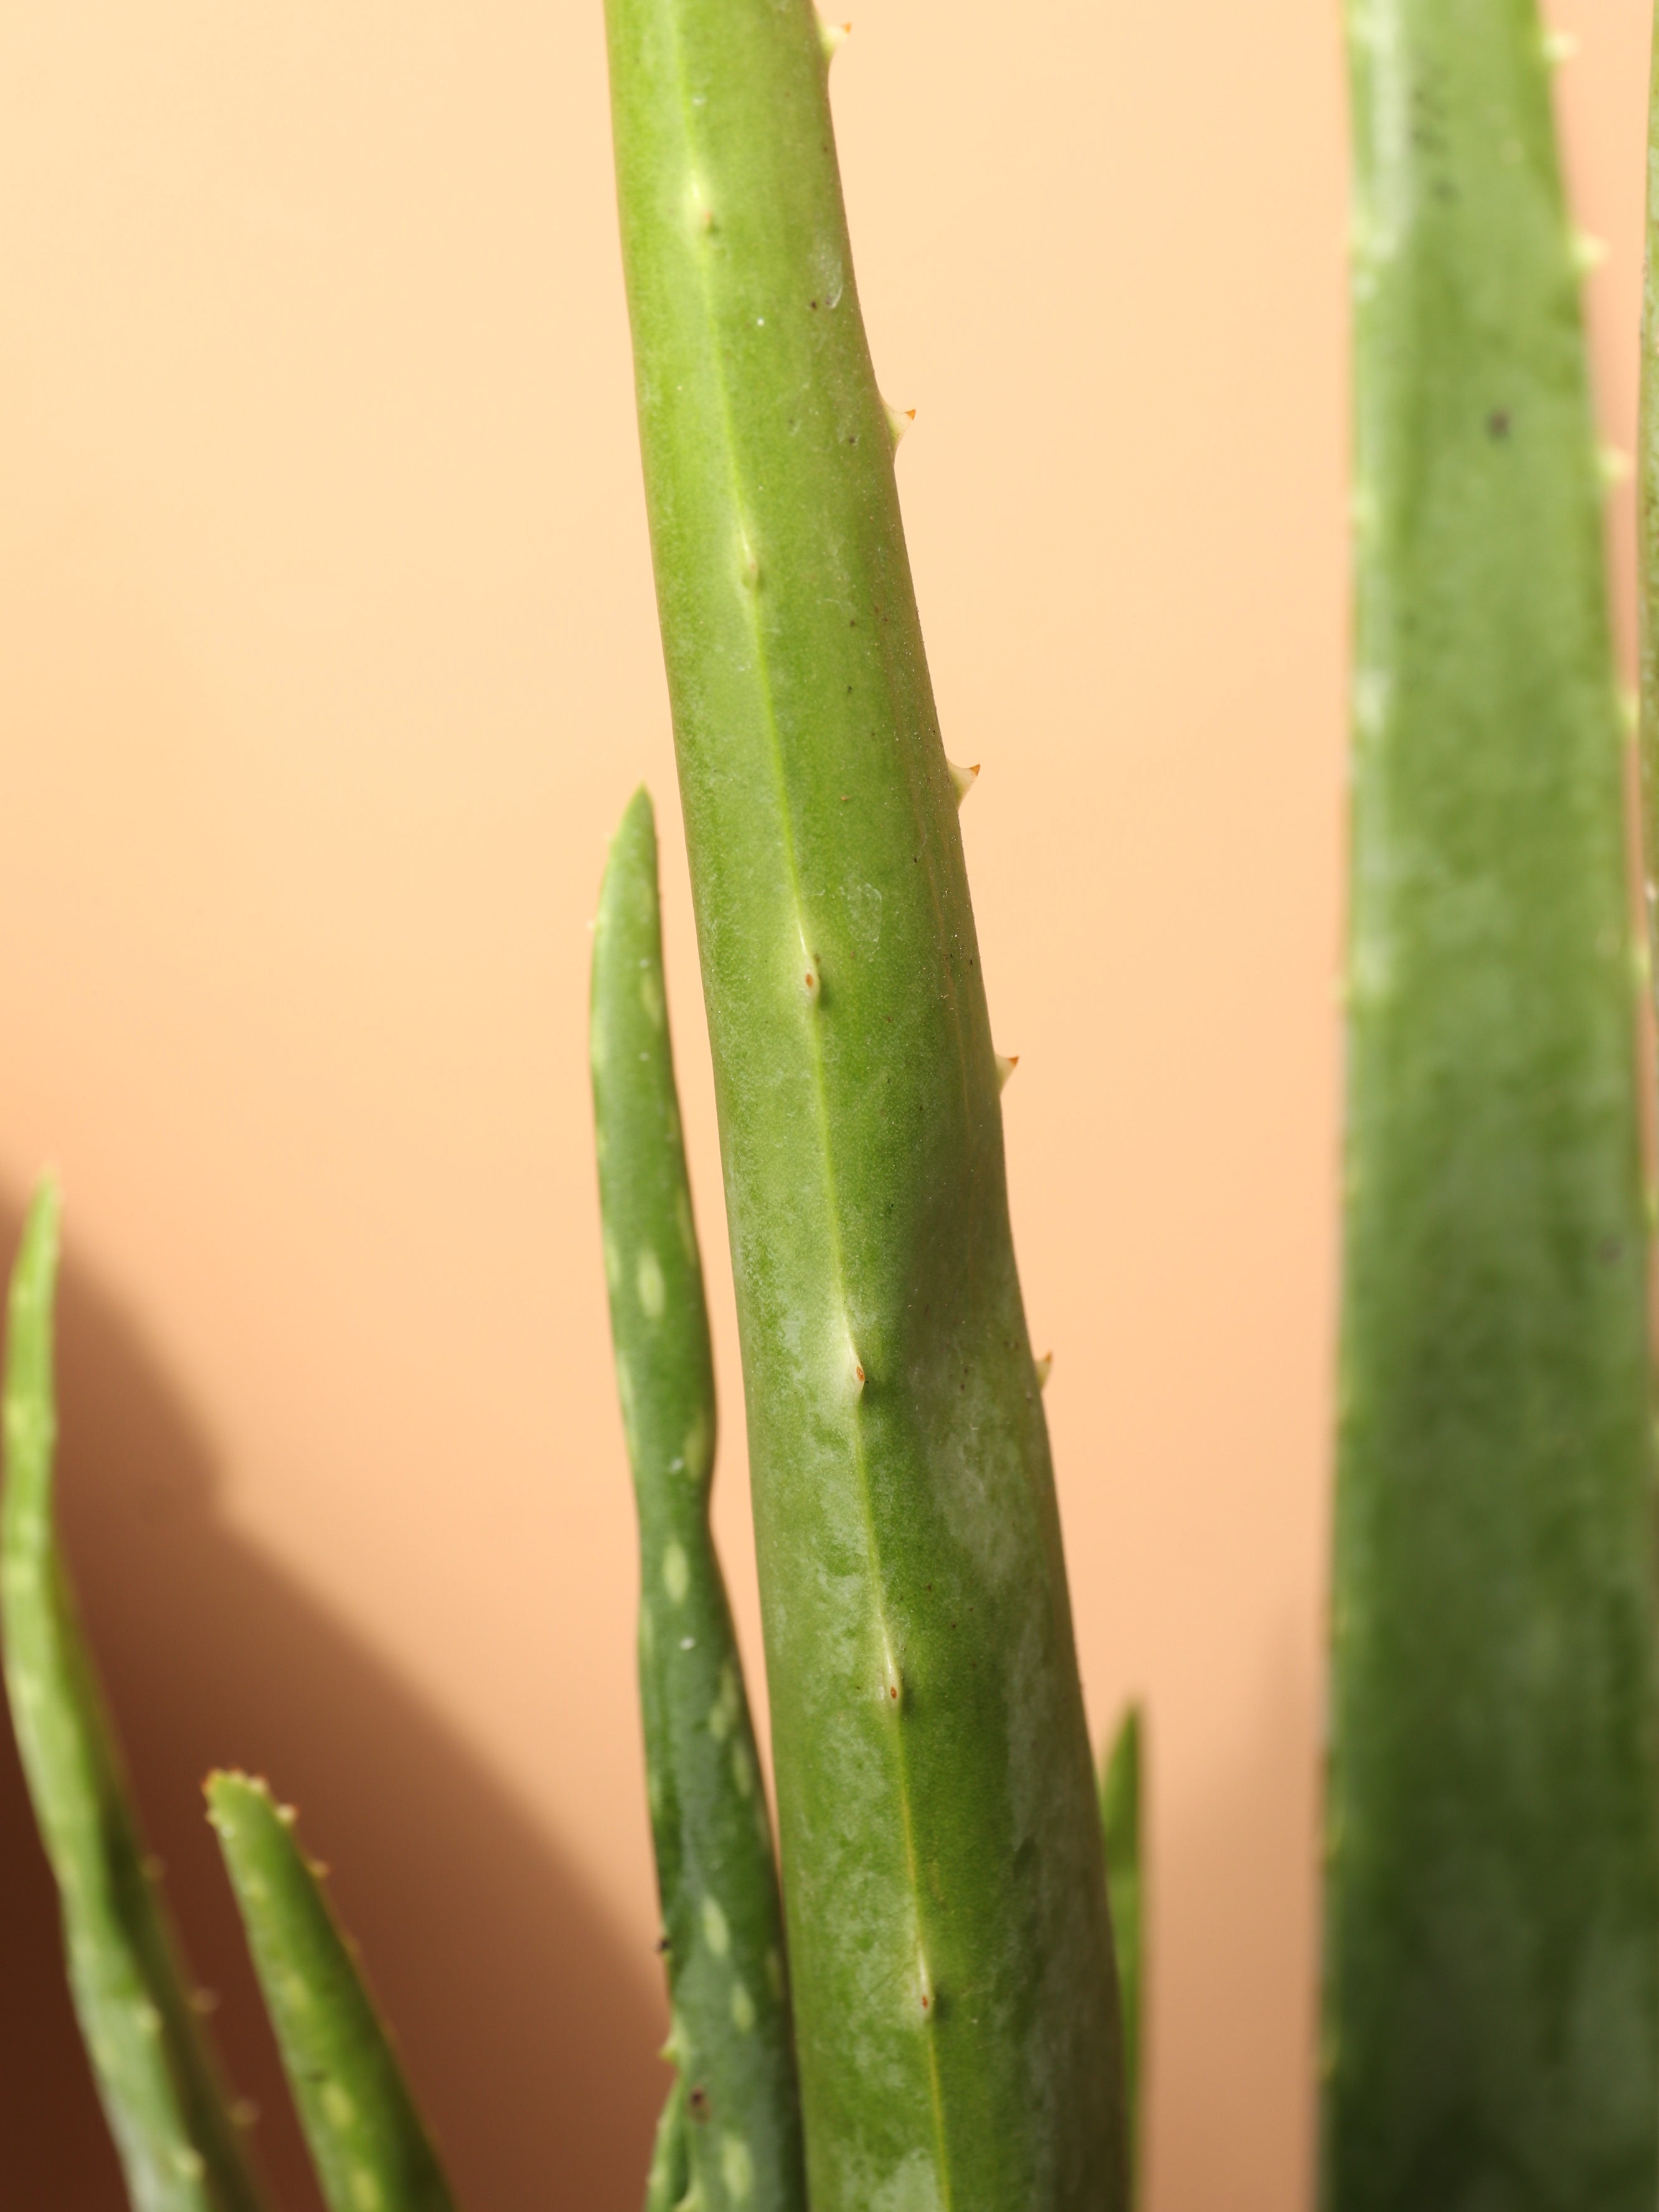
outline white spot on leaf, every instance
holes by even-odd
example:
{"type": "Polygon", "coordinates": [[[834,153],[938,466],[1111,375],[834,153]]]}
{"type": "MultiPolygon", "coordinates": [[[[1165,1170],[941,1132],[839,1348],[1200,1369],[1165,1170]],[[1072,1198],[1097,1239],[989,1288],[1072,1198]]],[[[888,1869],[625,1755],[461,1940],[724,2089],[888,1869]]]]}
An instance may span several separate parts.
{"type": "Polygon", "coordinates": [[[319,2097],[324,2114],[334,2126],[341,2128],[348,2126],[356,2118],[356,2108],[351,2096],[337,2081],[329,2080],[324,2085],[319,2097]]]}
{"type": "Polygon", "coordinates": [[[710,1448],[709,1427],[706,1414],[700,1410],[686,1434],[682,1449],[685,1471],[693,1481],[701,1481],[708,1471],[710,1448]]]}
{"type": "Polygon", "coordinates": [[[753,2185],[753,2165],[748,2146],[742,2137],[728,2133],[722,2137],[720,2164],[722,2179],[733,2203],[744,2203],[751,2194],[753,2185]]]}
{"type": "Polygon", "coordinates": [[[726,1662],[720,1669],[717,1698],[708,1714],[708,1728],[717,1742],[724,1742],[735,1723],[739,1705],[740,1692],[735,1668],[730,1662],[726,1662]]]}

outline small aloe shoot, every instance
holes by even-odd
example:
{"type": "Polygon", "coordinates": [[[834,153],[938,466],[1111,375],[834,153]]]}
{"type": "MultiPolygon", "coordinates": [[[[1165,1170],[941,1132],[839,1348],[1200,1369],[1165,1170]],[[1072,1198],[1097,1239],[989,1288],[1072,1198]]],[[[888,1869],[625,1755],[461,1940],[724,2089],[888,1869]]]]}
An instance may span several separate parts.
{"type": "Polygon", "coordinates": [[[1469,2212],[1478,2205],[1650,2212],[1659,2188],[1659,1739],[1654,1640],[1651,1402],[1624,775],[1604,574],[1602,501],[1571,234],[1553,133],[1548,46],[1530,0],[1349,0],[1355,187],[1357,628],[1344,1283],[1333,1613],[1334,1660],[1326,1902],[1323,2150],[1325,2212],[1469,2212]]]}
{"type": "Polygon", "coordinates": [[[332,1912],[320,1881],[322,1870],[306,1856],[295,1830],[292,1809],[274,1802],[264,1783],[238,1773],[215,1772],[205,1785],[210,1820],[217,1834],[284,2066],[329,2212],[453,2212],[452,2194],[347,1938],[332,1912]]]}
{"type": "Polygon", "coordinates": [[[57,1540],[52,1495],[56,1425],[52,1309],[58,1257],[59,1199],[49,1181],[33,1196],[11,1284],[3,1402],[5,1484],[0,1507],[0,1595],[8,1698],[35,1816],[58,1887],[72,1998],[135,2212],[258,2212],[264,2202],[209,2046],[131,1800],[57,1540]]]}
{"type": "Polygon", "coordinates": [[[1103,1764],[1100,1796],[1109,1896],[1122,2025],[1124,2092],[1131,2203],[1138,2200],[1143,2117],[1141,2067],[1146,1959],[1142,1783],[1143,1720],[1139,1704],[1128,1707],[1103,1764]]]}
{"type": "Polygon", "coordinates": [[[629,805],[611,849],[594,933],[591,1045],[602,1219],[617,1382],[636,1496],[641,1562],[639,1658],[647,1781],[672,2013],[668,2053],[679,2072],[659,2131],[648,2203],[695,2203],[701,2212],[800,2212],[806,2197],[776,1869],[738,1648],[708,1517],[716,1431],[713,1370],[700,1258],[692,1217],[665,1008],[653,807],[642,788],[629,805]]]}

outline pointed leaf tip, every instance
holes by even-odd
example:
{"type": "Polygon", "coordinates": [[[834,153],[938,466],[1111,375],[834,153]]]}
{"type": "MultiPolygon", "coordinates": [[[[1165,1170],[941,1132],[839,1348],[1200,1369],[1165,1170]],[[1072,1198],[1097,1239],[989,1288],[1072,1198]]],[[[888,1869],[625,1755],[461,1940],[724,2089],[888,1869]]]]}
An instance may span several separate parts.
{"type": "Polygon", "coordinates": [[[1005,1055],[998,1054],[995,1057],[999,1091],[1005,1088],[1018,1064],[1018,1055],[1005,1055]]]}
{"type": "Polygon", "coordinates": [[[981,769],[981,763],[963,766],[947,759],[947,765],[956,793],[959,807],[974,786],[981,769]]]}
{"type": "Polygon", "coordinates": [[[883,404],[893,447],[896,452],[915,420],[916,409],[896,410],[884,399],[883,404]]]}
{"type": "Polygon", "coordinates": [[[1034,1364],[1039,1389],[1046,1389],[1054,1365],[1054,1354],[1052,1350],[1035,1359],[1034,1364]]]}
{"type": "Polygon", "coordinates": [[[356,1945],[337,1920],[319,1881],[319,1866],[303,1849],[287,1810],[262,1778],[219,1772],[211,1780],[209,1802],[222,1816],[215,1825],[257,1974],[324,2197],[329,2206],[400,2207],[406,2212],[453,2212],[453,2202],[441,2166],[359,1966],[356,1945]]]}
{"type": "Polygon", "coordinates": [[[33,1300],[46,1309],[51,1306],[55,1291],[61,1232],[61,1197],[55,1176],[49,1170],[39,1178],[29,1201],[12,1279],[12,1296],[15,1300],[33,1300]]]}
{"type": "Polygon", "coordinates": [[[851,35],[852,25],[850,21],[839,24],[820,21],[819,33],[826,63],[830,62],[851,35]]]}

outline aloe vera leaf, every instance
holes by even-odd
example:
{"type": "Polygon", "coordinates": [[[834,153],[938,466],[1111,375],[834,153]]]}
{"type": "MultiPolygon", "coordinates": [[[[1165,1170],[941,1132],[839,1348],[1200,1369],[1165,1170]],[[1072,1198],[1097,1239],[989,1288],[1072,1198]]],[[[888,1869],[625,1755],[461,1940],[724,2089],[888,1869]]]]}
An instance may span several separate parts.
{"type": "Polygon", "coordinates": [[[158,1870],[145,1848],[57,1539],[53,1490],[57,1426],[53,1354],[60,1201],[50,1180],[39,1186],[29,1209],[10,1286],[3,1404],[5,1482],[0,1502],[0,1610],[7,1693],[35,1818],[58,1887],[70,1990],[85,2045],[135,2212],[258,2212],[265,2201],[203,2030],[180,1950],[160,1892],[158,1870]]]}
{"type": "Polygon", "coordinates": [[[317,1868],[307,1857],[295,1834],[292,1809],[276,1804],[264,1783],[240,1773],[215,1771],[204,1784],[210,1822],[216,1832],[300,2119],[330,2212],[453,2212],[452,2194],[356,1960],[354,1948],[333,1916],[317,1868]]]}
{"type": "Polygon", "coordinates": [[[740,1659],[708,1516],[716,1437],[715,1399],[702,1279],[687,1177],[665,1006],[653,807],[643,788],[630,801],[611,848],[594,933],[591,1048],[602,1218],[617,1374],[636,1498],[641,1560],[639,1662],[647,1781],[673,2023],[669,2048],[686,2092],[678,2138],[696,2202],[708,2212],[805,2212],[805,2170],[777,1876],[740,1659]]]}
{"type": "Polygon", "coordinates": [[[1328,2212],[1425,2212],[1553,2206],[1650,2212],[1659,2185],[1659,1893],[1650,1370],[1621,739],[1603,574],[1602,491],[1586,375],[1576,255],[1560,185],[1544,37],[1529,0],[1351,0],[1348,26],[1357,146],[1354,258],[1358,598],[1344,1262],[1325,1950],[1323,2186],[1328,2212]]]}
{"type": "Polygon", "coordinates": [[[1100,1800],[1108,1893],[1118,1980],[1122,2032],[1124,2091],[1131,2202],[1139,2199],[1143,2087],[1141,2077],[1146,1943],[1142,1795],[1142,1715],[1139,1705],[1132,1705],[1125,1712],[1102,1767],[1100,1800]]]}
{"type": "Polygon", "coordinates": [[[797,2045],[813,2212],[942,2207],[951,2212],[1103,2212],[1124,2193],[1119,2035],[1095,1778],[1080,1695],[1048,1448],[1009,1231],[999,1085],[950,769],[939,733],[897,504],[890,418],[873,379],[853,276],[829,112],[827,39],[806,0],[608,0],[620,217],[653,556],[713,1054],[742,1346],[797,2045]]]}

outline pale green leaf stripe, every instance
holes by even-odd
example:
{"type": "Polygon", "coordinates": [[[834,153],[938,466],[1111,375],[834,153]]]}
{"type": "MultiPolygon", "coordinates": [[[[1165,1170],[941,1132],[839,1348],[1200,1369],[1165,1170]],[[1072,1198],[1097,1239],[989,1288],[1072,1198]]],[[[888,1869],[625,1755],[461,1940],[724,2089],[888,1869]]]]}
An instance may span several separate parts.
{"type": "Polygon", "coordinates": [[[453,2212],[451,2192],[355,1959],[353,1948],[333,1917],[316,1870],[300,1847],[290,1808],[276,1805],[263,1781],[218,1771],[206,1784],[209,1816],[219,1839],[289,2081],[330,2212],[453,2212]]]}
{"type": "Polygon", "coordinates": [[[651,2188],[659,2196],[679,2169],[698,2212],[805,2212],[805,2182],[778,1882],[741,1663],[708,1517],[715,1443],[715,1401],[702,1279],[687,1179],[665,999],[653,817],[643,789],[630,802],[611,846],[594,933],[591,1048],[602,1218],[617,1372],[638,1510],[641,1571],[639,1662],[647,1782],[673,2021],[669,2046],[685,2096],[669,2108],[651,2188]]]}
{"type": "Polygon", "coordinates": [[[54,1447],[53,1305],[58,1250],[58,1194],[49,1181],[38,1189],[29,1212],[10,1289],[3,1407],[5,1483],[0,1506],[0,1613],[3,1625],[6,1689],[35,1815],[58,1889],[71,1992],[99,2092],[117,2147],[134,2212],[258,2212],[264,2202],[190,1998],[188,1981],[144,1848],[57,1544],[53,1506],[54,1447]]]}

